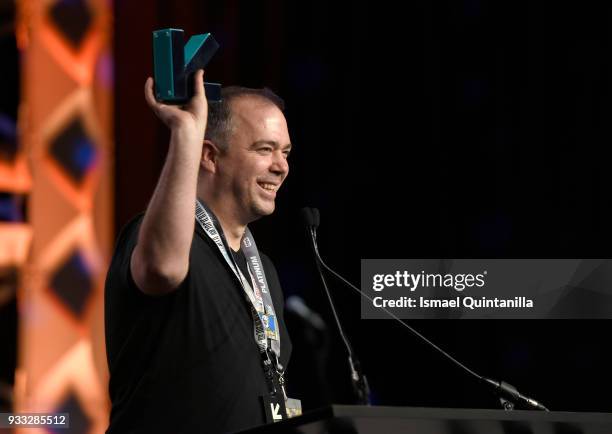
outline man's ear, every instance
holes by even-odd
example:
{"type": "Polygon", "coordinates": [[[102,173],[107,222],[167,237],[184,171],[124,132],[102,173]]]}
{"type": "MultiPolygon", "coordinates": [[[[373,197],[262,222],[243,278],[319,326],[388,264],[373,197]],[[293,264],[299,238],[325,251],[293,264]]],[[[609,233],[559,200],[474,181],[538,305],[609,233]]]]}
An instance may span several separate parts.
{"type": "Polygon", "coordinates": [[[200,165],[201,169],[211,173],[215,173],[217,169],[217,162],[220,152],[219,148],[211,141],[206,139],[203,142],[201,158],[200,165]]]}

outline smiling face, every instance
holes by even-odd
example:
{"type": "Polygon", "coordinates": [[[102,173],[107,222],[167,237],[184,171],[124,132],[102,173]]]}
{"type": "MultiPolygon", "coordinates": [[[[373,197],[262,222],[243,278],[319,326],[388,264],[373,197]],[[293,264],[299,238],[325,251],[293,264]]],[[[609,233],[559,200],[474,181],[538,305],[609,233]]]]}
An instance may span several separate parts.
{"type": "Polygon", "coordinates": [[[259,97],[243,96],[231,101],[231,121],[232,131],[228,138],[228,148],[219,155],[218,163],[220,187],[227,193],[227,200],[233,202],[231,206],[239,219],[247,223],[263,216],[271,214],[275,208],[276,193],[288,174],[289,168],[287,159],[291,146],[286,119],[280,109],[268,101],[259,97]]]}

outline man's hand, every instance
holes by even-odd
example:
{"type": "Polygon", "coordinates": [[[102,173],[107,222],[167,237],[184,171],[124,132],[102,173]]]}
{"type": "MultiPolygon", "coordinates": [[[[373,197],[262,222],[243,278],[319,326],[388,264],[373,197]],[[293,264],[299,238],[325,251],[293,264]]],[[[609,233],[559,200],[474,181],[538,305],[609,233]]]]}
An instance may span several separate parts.
{"type": "Polygon", "coordinates": [[[208,106],[204,89],[203,70],[198,70],[194,75],[194,95],[184,107],[160,103],[154,98],[153,84],[154,86],[153,78],[149,77],[145,83],[145,98],[148,104],[159,119],[174,132],[180,131],[188,134],[200,143],[204,140],[204,136],[207,122],[208,106]]]}

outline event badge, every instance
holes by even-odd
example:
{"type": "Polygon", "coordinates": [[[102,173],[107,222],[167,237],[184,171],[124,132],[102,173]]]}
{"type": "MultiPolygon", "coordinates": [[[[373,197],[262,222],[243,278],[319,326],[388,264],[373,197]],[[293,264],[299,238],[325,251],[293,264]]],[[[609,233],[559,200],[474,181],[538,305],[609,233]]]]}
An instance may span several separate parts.
{"type": "Polygon", "coordinates": [[[278,422],[282,420],[302,415],[301,401],[296,399],[289,398],[284,400],[280,394],[276,395],[265,395],[260,397],[263,403],[266,417],[266,423],[278,422]]]}
{"type": "Polygon", "coordinates": [[[297,399],[287,398],[285,402],[285,404],[287,415],[288,418],[292,418],[298,416],[300,416],[302,413],[301,401],[297,399]]]}
{"type": "Polygon", "coordinates": [[[284,400],[278,393],[273,395],[264,395],[260,397],[263,403],[265,413],[266,423],[278,422],[284,419],[287,419],[287,413],[284,400]]]}
{"type": "Polygon", "coordinates": [[[265,332],[267,338],[274,340],[279,340],[279,336],[276,318],[275,315],[265,314],[259,313],[265,332]]]}

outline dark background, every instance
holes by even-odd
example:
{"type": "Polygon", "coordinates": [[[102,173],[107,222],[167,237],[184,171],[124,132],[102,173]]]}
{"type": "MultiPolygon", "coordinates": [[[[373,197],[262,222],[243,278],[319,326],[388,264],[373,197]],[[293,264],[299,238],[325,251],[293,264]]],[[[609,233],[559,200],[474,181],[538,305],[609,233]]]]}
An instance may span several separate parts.
{"type": "MultiPolygon", "coordinates": [[[[184,28],[187,34],[211,32],[222,46],[205,73],[208,81],[271,88],[285,98],[294,151],[290,157],[291,173],[277,199],[277,213],[252,225],[258,244],[276,263],[286,295],[299,295],[331,325],[331,317],[297,213],[302,206],[317,206],[322,215],[318,244],[327,262],[354,283],[359,282],[360,258],[460,258],[464,257],[569,258],[609,257],[612,249],[609,153],[612,133],[611,8],[596,2],[575,3],[465,0],[441,2],[408,2],[409,6],[388,2],[250,2],[233,0],[218,2],[153,0],[146,3],[115,1],[116,165],[116,228],[145,208],[164,161],[169,134],[144,104],[143,85],[151,71],[151,31],[167,27],[184,28]]],[[[612,386],[609,321],[422,321],[411,324],[480,374],[508,381],[554,410],[612,411],[612,386]]],[[[358,295],[330,279],[331,287],[342,320],[369,378],[375,404],[385,405],[497,408],[498,404],[489,392],[390,320],[361,320],[358,295]]],[[[352,403],[345,353],[335,330],[325,338],[311,332],[296,318],[289,318],[295,354],[287,372],[292,394],[302,398],[306,409],[332,402],[352,403]]]]}

